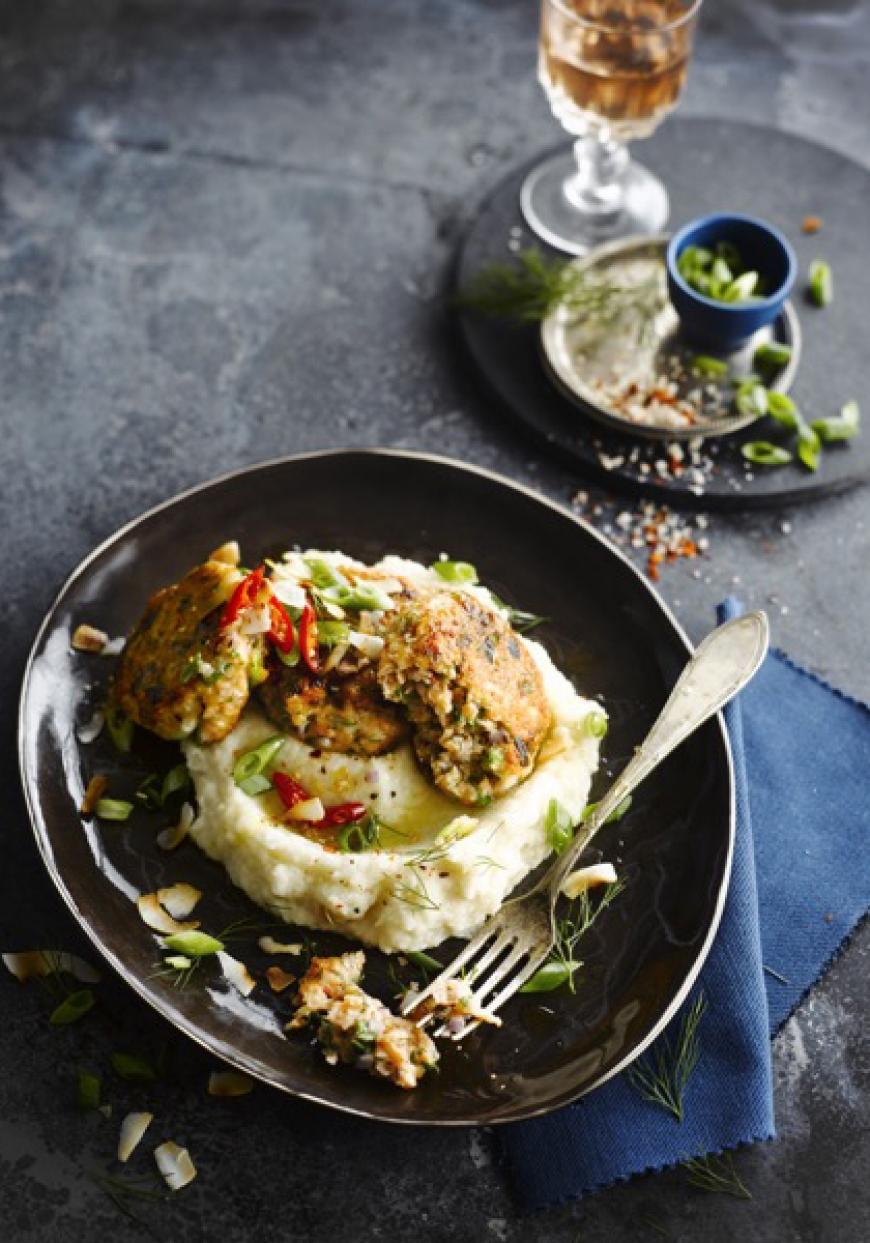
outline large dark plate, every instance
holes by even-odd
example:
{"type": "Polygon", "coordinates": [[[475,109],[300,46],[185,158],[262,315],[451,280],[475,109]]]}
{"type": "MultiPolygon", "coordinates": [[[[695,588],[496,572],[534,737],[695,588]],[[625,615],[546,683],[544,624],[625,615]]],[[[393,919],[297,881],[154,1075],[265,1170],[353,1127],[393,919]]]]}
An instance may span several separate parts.
{"type": "MultiPolygon", "coordinates": [[[[168,857],[155,846],[156,819],[139,812],[126,824],[84,828],[77,812],[83,786],[95,770],[112,774],[113,792],[132,791],[144,772],[172,762],[173,748],[150,742],[120,762],[103,737],[90,747],[79,746],[73,729],[100,701],[112,661],[71,651],[70,630],[86,619],[117,635],[134,625],[150,592],[181,574],[224,538],[238,537],[249,559],[294,544],[339,547],[365,560],[393,551],[428,562],[444,549],[476,563],[483,579],[505,598],[553,619],[537,633],[585,695],[601,695],[612,717],[604,754],[608,769],[618,768],[648,728],[687,656],[689,644],[664,606],[629,563],[589,527],[528,491],[485,472],[424,455],[354,451],[310,455],[254,466],[189,491],[129,524],[94,552],[68,579],[37,637],[24,681],[20,722],[20,752],[24,785],[40,850],[62,896],[95,945],[140,995],[183,1031],[224,1059],[281,1089],[338,1108],[403,1123],[487,1124],[533,1116],[574,1099],[619,1070],[651,1041],[690,988],[716,930],[727,882],[732,845],[732,785],[728,743],[720,719],[710,722],[647,782],[626,819],[601,833],[594,850],[617,863],[628,889],[598,922],[585,944],[577,992],[515,999],[506,1009],[504,1029],[477,1032],[462,1045],[445,1050],[441,1074],[409,1094],[351,1070],[331,1070],[302,1037],[284,1039],[265,988],[236,1003],[210,967],[182,991],[155,975],[155,947],[123,885],[145,892],[176,880],[188,880],[206,892],[197,913],[213,932],[257,911],[190,842],[168,857]]],[[[384,955],[370,953],[367,980],[385,997],[391,993],[384,955]]],[[[235,949],[243,960],[258,966],[255,934],[235,949]]],[[[323,952],[348,947],[340,938],[314,934],[323,952]]]]}

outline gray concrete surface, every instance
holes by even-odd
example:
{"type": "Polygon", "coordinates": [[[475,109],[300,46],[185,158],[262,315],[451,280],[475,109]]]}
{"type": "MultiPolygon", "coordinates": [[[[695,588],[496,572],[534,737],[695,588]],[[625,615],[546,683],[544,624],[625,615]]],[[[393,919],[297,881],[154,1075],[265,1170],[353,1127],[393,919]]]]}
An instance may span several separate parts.
{"type": "MultiPolygon", "coordinates": [[[[333,0],[328,4],[261,0],[33,0],[0,6],[0,504],[4,548],[2,669],[3,868],[0,872],[0,949],[79,941],[35,854],[16,784],[13,704],[28,643],[62,575],[116,526],[175,490],[237,464],[324,445],[391,445],[437,450],[502,471],[565,501],[583,484],[501,424],[457,356],[442,295],[461,221],[491,180],[555,135],[533,73],[536,6],[528,0],[333,0]]],[[[781,1035],[775,1050],[780,1141],[737,1154],[752,1202],[701,1194],[675,1173],[639,1179],[573,1206],[519,1219],[486,1133],[407,1133],[333,1117],[260,1090],[243,1102],[220,1103],[203,1097],[208,1058],[175,1038],[119,984],[107,983],[101,1022],[52,1031],[43,994],[0,974],[0,1236],[15,1243],[156,1237],[178,1241],[417,1239],[566,1243],[650,1239],[822,1243],[863,1243],[870,1232],[870,1052],[865,1023],[870,934],[863,929],[781,1035]],[[150,1096],[167,1132],[189,1144],[202,1169],[199,1181],[169,1204],[133,1203],[139,1223],[123,1215],[92,1179],[111,1159],[117,1125],[74,1113],[70,1095],[76,1066],[96,1066],[125,1041],[170,1052],[167,1080],[150,1096]]],[[[660,587],[692,634],[701,635],[727,590],[772,610],[776,642],[856,696],[870,697],[866,633],[870,539],[867,490],[792,513],[710,521],[710,555],[695,578],[690,562],[667,569],[660,587]]],[[[774,122],[870,161],[870,11],[857,0],[709,0],[684,109],[774,122]]],[[[115,1090],[116,1116],[143,1095],[115,1090]]],[[[819,187],[820,214],[836,187],[819,187]]]]}

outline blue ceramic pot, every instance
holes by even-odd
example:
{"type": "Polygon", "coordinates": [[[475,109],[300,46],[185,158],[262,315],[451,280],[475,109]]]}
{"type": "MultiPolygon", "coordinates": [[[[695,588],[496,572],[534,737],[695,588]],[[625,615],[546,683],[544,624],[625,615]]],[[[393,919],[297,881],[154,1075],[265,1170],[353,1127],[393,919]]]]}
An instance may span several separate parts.
{"type": "Polygon", "coordinates": [[[686,336],[725,353],[736,350],[756,332],[777,317],[794,284],[798,266],[790,242],[776,229],[758,218],[736,213],[717,213],[693,220],[675,233],[668,244],[666,256],[669,296],[682,324],[686,336]],[[761,300],[745,303],[724,303],[705,296],[689,286],[678,271],[677,264],[680,255],[688,246],[713,247],[720,241],[728,241],[737,247],[747,269],[758,271],[767,292],[761,300]]]}

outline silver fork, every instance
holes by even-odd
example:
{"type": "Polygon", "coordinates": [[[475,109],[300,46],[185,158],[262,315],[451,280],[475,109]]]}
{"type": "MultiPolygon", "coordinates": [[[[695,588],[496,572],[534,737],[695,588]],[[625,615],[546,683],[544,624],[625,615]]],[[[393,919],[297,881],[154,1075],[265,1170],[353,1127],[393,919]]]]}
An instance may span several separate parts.
{"type": "MultiPolygon", "coordinates": [[[[766,655],[769,638],[768,620],[764,612],[753,612],[723,624],[707,636],[690,659],[647,736],[586,821],[580,825],[573,840],[530,891],[505,903],[499,912],[490,918],[459,954],[421,993],[409,997],[402,1006],[402,1014],[409,1014],[444,983],[463,974],[473,982],[473,1003],[493,1014],[545,963],[555,940],[555,909],[563,882],[592,838],[621,803],[674,749],[729,700],[751,679],[766,655]]],[[[480,1021],[468,1021],[460,1030],[448,1032],[447,1024],[441,1025],[434,1035],[450,1034],[457,1042],[470,1033],[480,1021]]],[[[431,1013],[419,1019],[418,1026],[426,1026],[433,1018],[431,1013]]]]}

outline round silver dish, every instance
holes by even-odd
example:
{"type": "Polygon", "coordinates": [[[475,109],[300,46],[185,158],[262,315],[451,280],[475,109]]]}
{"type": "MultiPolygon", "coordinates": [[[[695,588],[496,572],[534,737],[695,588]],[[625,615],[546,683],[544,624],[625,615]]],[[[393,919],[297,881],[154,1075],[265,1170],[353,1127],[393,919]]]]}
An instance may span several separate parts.
{"type": "Polygon", "coordinates": [[[612,387],[635,382],[651,388],[661,375],[674,380],[679,398],[713,383],[726,396],[733,390],[733,383],[754,374],[753,357],[759,346],[767,342],[790,346],[790,361],[764,382],[772,390],[787,393],[795,377],[801,352],[800,322],[789,300],[776,320],[755,334],[737,352],[715,354],[707,347],[696,347],[684,336],[679,319],[667,298],[665,256],[668,234],[644,238],[630,238],[608,243],[571,262],[572,267],[624,285],[639,274],[661,282],[660,311],[644,319],[642,336],[637,317],[621,316],[605,324],[581,318],[562,303],[542,323],[540,341],[546,369],[560,390],[578,407],[612,429],[639,437],[674,440],[723,435],[738,431],[756,420],[758,415],[737,413],[729,400],[724,411],[678,425],[649,421],[639,422],[619,409],[612,387]],[[715,357],[728,366],[727,374],[715,381],[692,373],[674,377],[675,362],[700,354],[715,357]]]}

